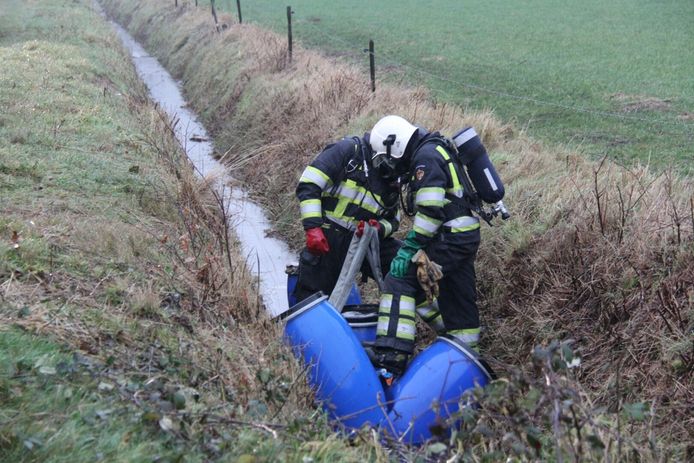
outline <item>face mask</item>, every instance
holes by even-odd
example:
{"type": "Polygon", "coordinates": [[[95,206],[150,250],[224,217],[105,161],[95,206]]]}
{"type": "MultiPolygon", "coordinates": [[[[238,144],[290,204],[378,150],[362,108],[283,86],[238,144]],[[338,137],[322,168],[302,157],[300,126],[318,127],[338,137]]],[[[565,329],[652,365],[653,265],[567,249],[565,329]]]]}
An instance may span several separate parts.
{"type": "Polygon", "coordinates": [[[383,178],[388,179],[397,176],[396,171],[397,162],[393,159],[389,157],[386,153],[377,153],[372,159],[372,165],[374,169],[378,171],[379,175],[383,178]]]}

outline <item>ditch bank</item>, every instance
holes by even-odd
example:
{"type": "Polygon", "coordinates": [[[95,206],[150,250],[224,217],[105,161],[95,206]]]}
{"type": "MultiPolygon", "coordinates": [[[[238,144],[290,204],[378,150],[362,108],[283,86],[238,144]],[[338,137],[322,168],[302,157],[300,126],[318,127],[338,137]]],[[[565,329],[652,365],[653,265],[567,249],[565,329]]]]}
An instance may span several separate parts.
{"type": "Polygon", "coordinates": [[[134,40],[122,27],[113,23],[119,37],[130,54],[138,74],[146,86],[153,101],[164,110],[172,122],[174,135],[186,153],[196,171],[216,192],[216,197],[241,245],[241,254],[246,257],[248,270],[258,278],[258,285],[265,306],[271,316],[277,316],[288,309],[285,268],[287,264],[295,261],[296,257],[284,242],[268,235],[272,227],[262,209],[248,199],[247,192],[240,188],[230,188],[233,179],[227,174],[224,166],[213,157],[213,145],[205,129],[183,99],[179,87],[167,71],[134,40]]]}
{"type": "Polygon", "coordinates": [[[182,84],[188,100],[215,138],[218,158],[266,209],[276,231],[294,246],[300,245],[301,231],[293,191],[302,169],[322,146],[340,136],[363,132],[385,113],[398,113],[425,127],[439,129],[449,135],[470,124],[480,133],[507,187],[506,203],[514,217],[502,226],[484,229],[478,265],[478,274],[484,335],[481,347],[499,362],[503,372],[530,359],[533,346],[557,339],[573,339],[583,361],[574,374],[598,403],[618,412],[624,403],[648,402],[657,435],[679,443],[694,441],[692,421],[694,350],[694,206],[692,180],[666,172],[654,172],[642,165],[620,166],[605,160],[593,163],[572,152],[548,149],[494,118],[490,112],[478,113],[431,100],[425,89],[383,85],[372,95],[367,76],[351,66],[295,46],[292,62],[287,59],[285,39],[249,24],[236,24],[230,16],[221,15],[216,27],[208,11],[183,2],[177,7],[152,1],[103,0],[107,11],[153,52],[182,84]]]}

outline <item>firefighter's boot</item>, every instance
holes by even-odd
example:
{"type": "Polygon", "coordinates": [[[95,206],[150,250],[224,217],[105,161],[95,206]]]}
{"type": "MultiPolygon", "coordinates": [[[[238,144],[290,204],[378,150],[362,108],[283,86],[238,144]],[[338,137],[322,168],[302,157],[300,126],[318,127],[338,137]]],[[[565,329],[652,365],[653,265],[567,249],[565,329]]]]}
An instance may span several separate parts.
{"type": "Polygon", "coordinates": [[[368,356],[373,365],[378,369],[384,369],[396,377],[401,376],[405,371],[409,358],[409,353],[394,349],[375,346],[367,346],[365,349],[368,356]]]}

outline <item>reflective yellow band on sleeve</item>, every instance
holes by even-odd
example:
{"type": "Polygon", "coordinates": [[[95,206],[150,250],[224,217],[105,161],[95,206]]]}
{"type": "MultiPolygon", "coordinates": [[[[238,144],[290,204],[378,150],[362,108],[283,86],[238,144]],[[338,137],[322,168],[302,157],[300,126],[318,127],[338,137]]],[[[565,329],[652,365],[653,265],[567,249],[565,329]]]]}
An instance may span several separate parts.
{"type": "Polygon", "coordinates": [[[322,217],[321,200],[319,199],[309,199],[300,202],[300,210],[302,219],[313,218],[318,218],[322,217]]]}
{"type": "Polygon", "coordinates": [[[304,171],[299,181],[301,183],[312,183],[318,186],[323,191],[328,185],[332,184],[332,182],[328,175],[316,168],[312,166],[308,166],[304,171]]]}
{"type": "Polygon", "coordinates": [[[430,206],[441,207],[444,205],[445,193],[445,189],[437,187],[427,187],[417,190],[415,198],[415,204],[418,206],[430,206]]]}
{"type": "Polygon", "coordinates": [[[390,222],[384,219],[383,219],[379,221],[379,222],[383,230],[383,236],[386,237],[390,236],[392,232],[392,228],[393,228],[390,222]]]}
{"type": "Polygon", "coordinates": [[[413,230],[418,233],[424,236],[430,237],[434,235],[438,230],[443,221],[434,219],[425,215],[420,212],[418,212],[415,217],[413,225],[413,230]]]}

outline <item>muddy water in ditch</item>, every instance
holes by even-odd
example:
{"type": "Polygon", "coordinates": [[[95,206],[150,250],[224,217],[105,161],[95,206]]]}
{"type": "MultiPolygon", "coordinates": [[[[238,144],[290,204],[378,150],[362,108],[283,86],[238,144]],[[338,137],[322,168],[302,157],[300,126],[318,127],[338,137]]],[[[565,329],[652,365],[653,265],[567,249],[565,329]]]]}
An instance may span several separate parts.
{"type": "Polygon", "coordinates": [[[130,54],[140,77],[148,87],[151,97],[168,115],[172,121],[177,121],[174,133],[201,177],[217,178],[215,185],[222,197],[226,198],[231,225],[241,244],[243,254],[252,273],[259,278],[261,295],[264,303],[271,316],[279,315],[288,309],[285,268],[288,263],[296,262],[297,258],[283,241],[267,236],[271,226],[263,210],[247,198],[247,193],[242,189],[230,186],[232,178],[226,173],[223,165],[213,158],[213,145],[204,127],[199,123],[195,114],[187,108],[179,85],[155,58],[151,56],[119,25],[112,23],[124,45],[130,54]]]}

